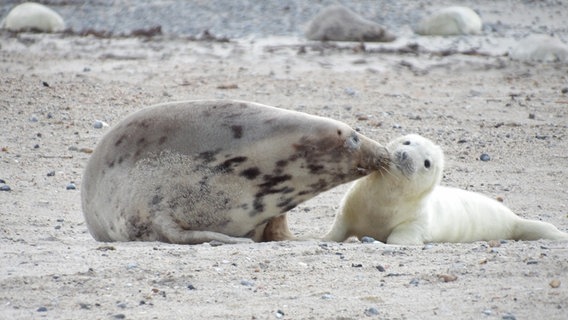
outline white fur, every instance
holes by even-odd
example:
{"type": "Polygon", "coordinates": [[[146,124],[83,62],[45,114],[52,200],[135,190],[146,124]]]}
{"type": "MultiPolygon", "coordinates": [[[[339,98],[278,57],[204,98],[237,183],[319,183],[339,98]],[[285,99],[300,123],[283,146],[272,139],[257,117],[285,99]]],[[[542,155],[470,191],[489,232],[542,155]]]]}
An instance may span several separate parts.
{"type": "Polygon", "coordinates": [[[509,55],[513,60],[530,61],[553,62],[561,62],[568,63],[568,46],[558,39],[547,35],[533,35],[523,39],[510,51],[509,55]]]}
{"type": "Polygon", "coordinates": [[[58,13],[47,7],[37,3],[27,2],[19,5],[13,8],[2,23],[2,26],[7,29],[13,31],[27,31],[34,30],[44,32],[56,32],[63,31],[65,27],[64,20],[58,13]]]}
{"type": "Polygon", "coordinates": [[[439,35],[443,36],[456,35],[481,34],[482,20],[476,12],[467,7],[455,6],[445,8],[437,12],[421,21],[416,29],[416,33],[423,35],[439,35]]]}
{"type": "Polygon", "coordinates": [[[432,242],[469,242],[483,240],[513,239],[518,240],[557,239],[568,239],[568,234],[560,231],[549,223],[524,219],[518,216],[498,201],[477,193],[439,185],[442,176],[443,164],[443,151],[430,140],[417,135],[409,135],[393,140],[387,147],[391,155],[392,164],[388,174],[374,173],[355,182],[344,198],[340,211],[336,218],[333,226],[324,239],[334,241],[343,241],[351,236],[361,237],[368,236],[389,244],[420,244],[432,242]],[[430,161],[430,167],[426,169],[425,160],[430,161]]]}

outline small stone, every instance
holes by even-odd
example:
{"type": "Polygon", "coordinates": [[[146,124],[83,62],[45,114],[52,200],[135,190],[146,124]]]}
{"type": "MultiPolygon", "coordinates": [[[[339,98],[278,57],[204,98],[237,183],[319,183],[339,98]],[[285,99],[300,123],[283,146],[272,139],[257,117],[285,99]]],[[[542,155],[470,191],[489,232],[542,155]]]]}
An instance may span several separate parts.
{"type": "Polygon", "coordinates": [[[96,120],[93,125],[94,128],[96,129],[100,129],[104,127],[108,127],[108,124],[100,120],[96,120]]]}
{"type": "Polygon", "coordinates": [[[533,113],[529,113],[529,114],[528,118],[531,119],[535,119],[535,114],[533,113]]]}
{"type": "Polygon", "coordinates": [[[561,285],[561,281],[557,279],[553,279],[555,280],[552,280],[549,284],[551,288],[557,288],[561,285]]]}
{"type": "Polygon", "coordinates": [[[47,312],[48,310],[46,307],[42,306],[43,307],[39,307],[37,310],[37,312],[47,312]]]}
{"type": "Polygon", "coordinates": [[[513,314],[509,313],[508,313],[504,315],[503,314],[502,319],[505,320],[516,320],[516,318],[513,314]]]}
{"type": "Polygon", "coordinates": [[[86,303],[79,303],[80,308],[82,309],[89,310],[91,309],[91,305],[90,305],[86,303]]]}
{"type": "Polygon", "coordinates": [[[77,151],[84,153],[90,154],[93,153],[93,149],[85,147],[81,148],[77,151]]]}
{"type": "Polygon", "coordinates": [[[379,315],[379,313],[378,309],[374,308],[375,307],[371,307],[367,309],[364,312],[365,315],[368,316],[374,316],[379,315]]]}
{"type": "Polygon", "coordinates": [[[40,145],[39,144],[35,144],[33,148],[36,149],[40,148],[40,145]]]}
{"type": "Polygon", "coordinates": [[[0,191],[11,191],[11,190],[10,186],[9,186],[5,184],[1,185],[0,186],[0,191]]]}
{"type": "Polygon", "coordinates": [[[568,87],[564,87],[566,88],[562,88],[561,91],[562,94],[567,94],[568,92],[568,87]]]}
{"type": "Polygon", "coordinates": [[[190,284],[186,287],[190,290],[196,290],[196,287],[191,284],[190,284]]]}
{"type": "Polygon", "coordinates": [[[357,92],[355,92],[357,91],[351,88],[345,88],[344,91],[344,93],[350,96],[355,96],[357,92]]]}
{"type": "Polygon", "coordinates": [[[78,147],[74,146],[71,146],[67,149],[70,151],[78,151],[79,150],[78,147]]]}
{"type": "Polygon", "coordinates": [[[488,241],[489,248],[490,247],[499,247],[501,246],[501,242],[497,240],[492,240],[488,241]]]}
{"type": "Polygon", "coordinates": [[[419,285],[419,279],[415,278],[413,278],[409,283],[410,285],[417,286],[419,285]]]}
{"type": "Polygon", "coordinates": [[[33,115],[31,117],[30,115],[29,121],[34,122],[38,122],[38,120],[37,116],[33,115]]]}
{"type": "Polygon", "coordinates": [[[479,160],[480,158],[480,160],[485,162],[490,161],[490,156],[488,154],[484,153],[482,155],[481,153],[479,160]]]}
{"type": "Polygon", "coordinates": [[[285,315],[283,311],[279,310],[278,309],[275,313],[275,315],[277,318],[281,318],[285,315]]]}
{"type": "Polygon", "coordinates": [[[483,314],[487,316],[491,315],[492,313],[492,311],[490,309],[486,309],[482,311],[483,314]]]}
{"type": "Polygon", "coordinates": [[[67,184],[66,189],[67,190],[76,190],[76,186],[75,184],[71,182],[72,183],[67,184]]]}
{"type": "Polygon", "coordinates": [[[126,267],[128,271],[129,270],[134,269],[138,267],[138,264],[135,262],[131,262],[129,263],[128,263],[126,267]]]}
{"type": "Polygon", "coordinates": [[[360,268],[364,266],[362,264],[358,264],[352,263],[351,267],[358,268],[360,268]]]}
{"type": "Polygon", "coordinates": [[[534,260],[529,260],[528,262],[527,260],[527,265],[534,265],[538,264],[538,261],[534,260]]]}
{"type": "Polygon", "coordinates": [[[379,272],[384,272],[387,270],[381,265],[377,265],[376,268],[379,272]]]}
{"type": "Polygon", "coordinates": [[[241,285],[250,287],[254,286],[254,282],[248,280],[244,280],[244,279],[240,281],[240,283],[241,285]]]}
{"type": "Polygon", "coordinates": [[[457,280],[457,276],[449,274],[441,274],[443,275],[439,275],[439,278],[445,282],[452,282],[456,280],[457,280]]]}
{"type": "Polygon", "coordinates": [[[90,72],[91,70],[92,69],[88,67],[84,67],[83,70],[83,72],[90,72]]]}
{"type": "Polygon", "coordinates": [[[360,241],[363,243],[373,243],[377,241],[373,238],[368,236],[363,236],[365,237],[362,237],[360,241]]]}
{"type": "Polygon", "coordinates": [[[124,319],[127,317],[123,314],[116,314],[112,316],[114,317],[112,318],[117,319],[124,319]]]}
{"type": "Polygon", "coordinates": [[[49,177],[55,176],[55,172],[53,169],[51,172],[50,170],[47,174],[48,178],[49,177]]]}
{"type": "Polygon", "coordinates": [[[331,294],[327,293],[325,294],[323,294],[321,298],[324,300],[329,300],[333,299],[333,296],[331,294]]]}

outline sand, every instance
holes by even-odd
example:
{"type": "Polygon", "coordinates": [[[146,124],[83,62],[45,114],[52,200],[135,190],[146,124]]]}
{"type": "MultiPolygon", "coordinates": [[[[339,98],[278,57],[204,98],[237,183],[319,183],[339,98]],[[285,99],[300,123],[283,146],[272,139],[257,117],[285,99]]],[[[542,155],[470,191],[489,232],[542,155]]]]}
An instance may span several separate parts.
{"type": "Polygon", "coordinates": [[[289,212],[291,231],[303,241],[213,246],[208,244],[187,246],[158,243],[98,243],[87,232],[80,205],[82,171],[99,138],[126,115],[145,106],[166,101],[209,98],[226,98],[248,100],[342,120],[382,144],[402,134],[419,133],[439,143],[445,151],[447,162],[443,184],[499,197],[520,216],[549,222],[568,232],[568,68],[567,64],[512,61],[506,54],[525,31],[539,30],[539,24],[555,26],[556,35],[567,38],[567,31],[557,20],[566,18],[549,1],[543,6],[523,2],[518,11],[526,18],[508,14],[506,4],[486,2],[481,12],[491,25],[502,25],[505,32],[486,30],[482,36],[449,38],[416,37],[405,29],[393,44],[314,43],[295,35],[232,38],[230,42],[190,41],[185,36],[125,37],[99,38],[92,36],[0,33],[0,176],[12,191],[0,191],[0,319],[328,319],[565,319],[568,315],[568,243],[557,241],[501,241],[415,246],[389,246],[379,243],[329,243],[318,240],[330,227],[347,184],[328,191],[289,212]],[[97,129],[93,124],[98,120],[110,125],[97,129]],[[485,152],[491,160],[478,160],[485,152]],[[530,14],[541,17],[536,25],[530,14]],[[513,35],[506,30],[525,30],[513,35]]]}

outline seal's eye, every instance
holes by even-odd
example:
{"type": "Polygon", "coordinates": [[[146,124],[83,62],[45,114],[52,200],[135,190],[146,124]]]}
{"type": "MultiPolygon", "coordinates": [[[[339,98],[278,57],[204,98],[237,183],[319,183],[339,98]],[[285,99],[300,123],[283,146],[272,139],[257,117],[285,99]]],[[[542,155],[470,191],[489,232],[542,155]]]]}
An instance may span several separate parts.
{"type": "Polygon", "coordinates": [[[357,144],[359,143],[359,137],[357,135],[353,135],[351,138],[354,143],[357,144]]]}
{"type": "Polygon", "coordinates": [[[424,163],[425,168],[430,168],[431,164],[432,163],[428,160],[425,160],[424,163]]]}
{"type": "Polygon", "coordinates": [[[408,141],[403,142],[403,145],[410,145],[411,143],[411,142],[407,140],[408,141]]]}

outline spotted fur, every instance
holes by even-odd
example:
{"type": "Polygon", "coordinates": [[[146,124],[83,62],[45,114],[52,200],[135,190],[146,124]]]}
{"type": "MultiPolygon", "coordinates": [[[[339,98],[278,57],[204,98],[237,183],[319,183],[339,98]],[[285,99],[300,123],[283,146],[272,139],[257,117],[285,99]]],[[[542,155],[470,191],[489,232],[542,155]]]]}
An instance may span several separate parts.
{"type": "Polygon", "coordinates": [[[102,138],[87,165],[82,182],[82,205],[89,231],[98,241],[160,241],[191,244],[215,240],[229,243],[280,239],[291,237],[284,214],[299,204],[330,188],[358,178],[374,170],[380,170],[388,165],[387,151],[383,146],[361,135],[345,124],[329,119],[248,102],[224,100],[206,100],[162,104],[138,111],[117,124],[102,138]]]}

